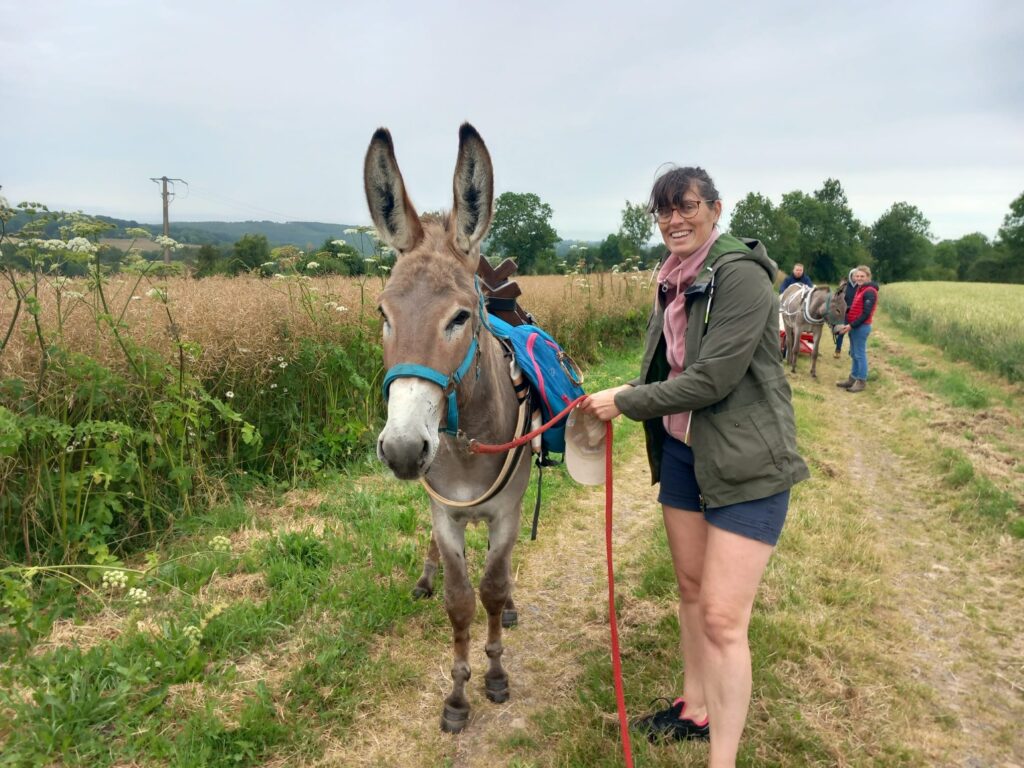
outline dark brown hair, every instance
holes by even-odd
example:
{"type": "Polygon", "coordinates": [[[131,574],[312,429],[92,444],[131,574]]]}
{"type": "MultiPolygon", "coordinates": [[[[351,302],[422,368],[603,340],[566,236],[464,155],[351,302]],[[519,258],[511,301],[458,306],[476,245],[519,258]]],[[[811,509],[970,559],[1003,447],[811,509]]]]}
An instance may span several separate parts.
{"type": "Polygon", "coordinates": [[[680,167],[672,166],[655,180],[647,209],[648,213],[654,214],[659,208],[682,207],[684,195],[692,186],[696,186],[702,200],[709,201],[719,200],[719,194],[712,179],[706,171],[699,167],[680,167]]]}

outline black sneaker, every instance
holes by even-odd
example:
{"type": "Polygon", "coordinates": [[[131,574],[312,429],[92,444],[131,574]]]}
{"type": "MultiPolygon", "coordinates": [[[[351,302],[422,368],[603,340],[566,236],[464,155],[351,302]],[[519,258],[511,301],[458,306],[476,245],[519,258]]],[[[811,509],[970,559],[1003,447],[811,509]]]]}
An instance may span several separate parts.
{"type": "Polygon", "coordinates": [[[675,740],[708,740],[711,735],[707,718],[700,724],[689,718],[679,718],[686,703],[680,697],[673,702],[666,698],[660,698],[651,703],[662,702],[668,703],[668,707],[633,721],[630,726],[636,731],[645,733],[651,742],[670,739],[675,740]]]}

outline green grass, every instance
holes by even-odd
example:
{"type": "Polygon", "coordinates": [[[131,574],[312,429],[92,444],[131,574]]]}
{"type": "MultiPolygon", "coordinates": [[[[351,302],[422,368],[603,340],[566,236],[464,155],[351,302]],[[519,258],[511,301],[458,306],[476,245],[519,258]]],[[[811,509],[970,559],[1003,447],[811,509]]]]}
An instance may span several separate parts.
{"type": "MultiPolygon", "coordinates": [[[[32,648],[56,617],[71,614],[76,594],[66,581],[35,577],[27,592],[32,607],[51,617],[30,633],[0,633],[4,660],[0,667],[0,765],[110,766],[132,762],[176,766],[229,766],[284,759],[315,762],[328,732],[336,740],[383,691],[414,691],[423,670],[378,650],[413,633],[441,646],[451,631],[436,601],[411,601],[408,590],[419,574],[429,535],[429,517],[421,488],[385,479],[375,461],[369,458],[323,479],[324,501],[272,518],[235,503],[193,517],[148,560],[139,553],[134,584],[149,591],[151,604],[134,608],[119,594],[103,592],[103,602],[80,594],[77,615],[83,621],[103,621],[102,607],[117,609],[123,630],[92,648],[32,648]],[[219,583],[258,576],[256,594],[234,600],[217,592],[219,583]],[[212,549],[215,535],[236,536],[240,529],[264,533],[229,553],[212,549]],[[260,673],[242,670],[258,661],[260,673]]],[[[938,722],[947,715],[931,693],[883,650],[901,631],[900,618],[891,614],[891,585],[901,564],[880,559],[867,510],[874,501],[850,481],[836,455],[829,413],[817,384],[801,381],[793,386],[801,451],[839,476],[820,471],[794,490],[791,518],[764,580],[750,629],[755,695],[738,765],[748,766],[925,765],[924,757],[883,721],[886,710],[938,722]]],[[[619,605],[650,604],[654,619],[631,625],[623,650],[623,668],[630,714],[638,714],[651,698],[678,693],[683,678],[678,659],[675,581],[663,529],[658,524],[633,560],[616,563],[619,605]]],[[[508,766],[621,766],[618,725],[606,716],[616,708],[607,647],[580,649],[580,676],[571,706],[541,708],[528,727],[503,741],[508,766]]],[[[954,514],[974,524],[1024,535],[1013,496],[993,485],[962,451],[932,446],[914,453],[916,443],[907,452],[938,478],[935,494],[954,514]]],[[[641,739],[632,741],[637,764],[655,768],[706,761],[706,746],[685,744],[654,748],[641,739]]],[[[575,510],[569,501],[578,490],[560,470],[544,474],[545,504],[539,534],[575,510]]],[[[615,353],[587,374],[586,389],[591,392],[631,380],[638,366],[637,354],[615,353]]],[[[618,419],[615,442],[623,453],[644,450],[641,425],[618,419]]],[[[476,575],[487,552],[486,530],[471,526],[467,536],[467,556],[476,575]]],[[[527,542],[536,483],[530,483],[520,537],[527,542]]],[[[604,605],[596,604],[580,621],[604,623],[604,605]]],[[[928,415],[913,408],[913,430],[923,433],[928,415]]],[[[924,369],[908,357],[895,363],[906,372],[924,369]]],[[[919,379],[926,384],[944,380],[943,370],[919,379]]]]}

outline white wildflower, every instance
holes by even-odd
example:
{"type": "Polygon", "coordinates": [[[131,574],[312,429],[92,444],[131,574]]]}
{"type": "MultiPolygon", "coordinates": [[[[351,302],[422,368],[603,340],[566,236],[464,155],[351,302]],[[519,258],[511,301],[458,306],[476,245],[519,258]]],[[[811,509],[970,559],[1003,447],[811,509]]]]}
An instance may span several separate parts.
{"type": "Polygon", "coordinates": [[[335,307],[335,311],[340,312],[347,312],[348,308],[342,305],[338,305],[335,307]]]}
{"type": "Polygon", "coordinates": [[[102,584],[105,588],[112,589],[123,589],[127,584],[127,575],[121,570],[110,569],[103,572],[102,579],[102,584]]]}
{"type": "Polygon", "coordinates": [[[175,250],[179,249],[181,246],[176,240],[164,235],[157,235],[152,238],[153,242],[159,246],[175,250]]]}
{"type": "Polygon", "coordinates": [[[315,261],[311,261],[306,264],[306,270],[314,270],[319,269],[321,265],[315,261]]]}
{"type": "Polygon", "coordinates": [[[211,549],[218,552],[231,552],[231,542],[226,536],[219,535],[212,538],[208,543],[211,549]]]}
{"type": "Polygon", "coordinates": [[[95,254],[99,247],[83,237],[75,237],[68,241],[66,246],[68,250],[77,253],[95,254]]]}
{"type": "Polygon", "coordinates": [[[134,587],[128,591],[127,597],[138,606],[142,606],[147,604],[150,602],[150,598],[146,590],[134,587]]]}
{"type": "Polygon", "coordinates": [[[226,398],[231,399],[233,399],[235,395],[234,396],[234,392],[229,390],[225,394],[226,398]]]}

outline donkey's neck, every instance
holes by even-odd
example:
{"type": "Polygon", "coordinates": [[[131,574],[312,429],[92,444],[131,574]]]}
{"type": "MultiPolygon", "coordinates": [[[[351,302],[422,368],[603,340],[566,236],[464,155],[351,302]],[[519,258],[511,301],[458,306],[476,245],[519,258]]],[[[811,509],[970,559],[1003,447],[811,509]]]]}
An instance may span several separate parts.
{"type": "MultiPolygon", "coordinates": [[[[479,338],[480,376],[475,378],[475,364],[464,380],[469,384],[458,397],[459,429],[465,436],[483,444],[502,444],[513,440],[518,424],[519,408],[510,376],[508,359],[504,356],[501,344],[485,329],[479,338]]],[[[445,486],[455,485],[470,492],[474,489],[485,490],[492,484],[506,457],[502,454],[474,454],[469,452],[464,439],[443,435],[435,458],[428,475],[429,482],[441,493],[445,493],[445,486]]]]}
{"type": "Polygon", "coordinates": [[[517,426],[518,406],[510,376],[508,359],[504,355],[502,346],[493,335],[483,329],[479,338],[480,374],[478,379],[473,371],[466,377],[472,379],[458,398],[460,430],[469,437],[483,443],[502,443],[510,441],[517,426]]]}

